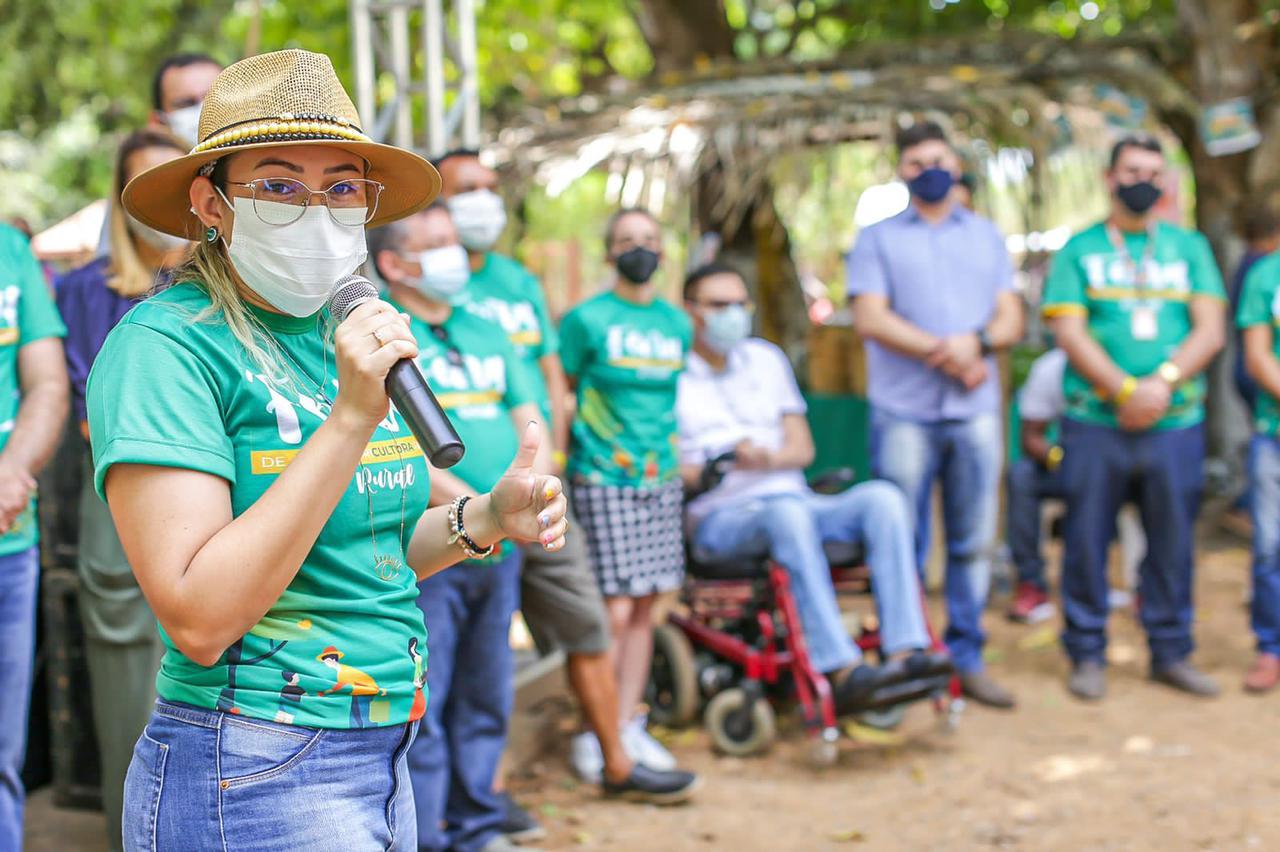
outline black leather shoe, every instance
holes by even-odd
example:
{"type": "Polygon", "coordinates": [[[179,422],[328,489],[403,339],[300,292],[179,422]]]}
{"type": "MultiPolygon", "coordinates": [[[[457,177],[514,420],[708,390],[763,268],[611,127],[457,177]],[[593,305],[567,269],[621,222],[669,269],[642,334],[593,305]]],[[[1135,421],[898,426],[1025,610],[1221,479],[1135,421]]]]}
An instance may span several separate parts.
{"type": "Polygon", "coordinates": [[[666,805],[681,803],[690,798],[700,785],[700,779],[693,773],[681,770],[662,771],[652,769],[641,763],[635,763],[629,776],[622,782],[613,782],[605,778],[601,784],[604,795],[636,802],[666,805]]]}
{"type": "Polygon", "coordinates": [[[518,804],[510,795],[504,791],[497,793],[503,808],[503,821],[499,827],[499,832],[504,836],[517,843],[525,843],[537,841],[544,839],[547,833],[544,827],[527,811],[518,804]]]}
{"type": "Polygon", "coordinates": [[[1213,679],[1197,669],[1188,662],[1184,660],[1152,671],[1151,678],[1155,681],[1162,683],[1184,692],[1201,697],[1216,697],[1220,691],[1219,687],[1213,679]]]}

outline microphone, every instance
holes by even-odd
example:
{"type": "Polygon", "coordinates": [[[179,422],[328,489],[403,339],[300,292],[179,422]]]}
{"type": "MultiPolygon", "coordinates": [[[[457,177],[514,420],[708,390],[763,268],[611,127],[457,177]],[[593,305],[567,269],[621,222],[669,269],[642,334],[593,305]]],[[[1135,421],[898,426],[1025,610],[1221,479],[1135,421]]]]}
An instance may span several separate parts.
{"type": "MultiPolygon", "coordinates": [[[[465,450],[463,443],[429,386],[417,364],[411,359],[402,359],[392,366],[386,378],[387,393],[394,405],[425,452],[434,468],[445,469],[451,467],[461,459],[465,450]]],[[[327,303],[330,314],[339,322],[344,321],[356,307],[364,303],[378,298],[378,290],[368,279],[352,273],[336,281],[327,303]]]]}

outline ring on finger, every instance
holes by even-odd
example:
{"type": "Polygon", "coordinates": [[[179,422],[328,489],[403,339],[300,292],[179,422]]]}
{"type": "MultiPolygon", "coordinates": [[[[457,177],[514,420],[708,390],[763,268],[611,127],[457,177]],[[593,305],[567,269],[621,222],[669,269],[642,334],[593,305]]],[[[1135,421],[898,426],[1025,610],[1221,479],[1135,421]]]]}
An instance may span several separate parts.
{"type": "Polygon", "coordinates": [[[387,335],[387,326],[382,326],[373,330],[372,335],[380,345],[384,345],[388,342],[389,338],[387,335]]]}

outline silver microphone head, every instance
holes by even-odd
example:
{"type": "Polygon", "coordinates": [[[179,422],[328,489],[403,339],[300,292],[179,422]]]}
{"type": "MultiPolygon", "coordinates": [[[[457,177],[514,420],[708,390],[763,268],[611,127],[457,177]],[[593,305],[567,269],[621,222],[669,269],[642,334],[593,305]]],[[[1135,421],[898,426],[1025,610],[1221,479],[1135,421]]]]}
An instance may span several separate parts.
{"type": "Polygon", "coordinates": [[[344,321],[355,308],[367,301],[378,298],[378,289],[366,278],[353,273],[340,279],[335,283],[328,300],[327,305],[330,315],[339,322],[344,321]]]}

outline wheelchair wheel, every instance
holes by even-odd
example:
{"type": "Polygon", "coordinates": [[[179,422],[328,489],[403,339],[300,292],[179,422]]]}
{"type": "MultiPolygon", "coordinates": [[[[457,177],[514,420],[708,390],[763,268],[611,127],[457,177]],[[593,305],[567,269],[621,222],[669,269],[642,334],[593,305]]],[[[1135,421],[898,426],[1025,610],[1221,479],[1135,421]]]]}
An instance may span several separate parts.
{"type": "Polygon", "coordinates": [[[896,729],[901,723],[906,713],[906,705],[901,704],[893,706],[874,710],[866,711],[857,715],[857,721],[861,724],[874,729],[886,731],[896,729]]]}
{"type": "Polygon", "coordinates": [[[654,646],[649,677],[645,694],[650,720],[668,727],[681,727],[690,724],[696,718],[700,700],[695,659],[692,647],[685,634],[671,624],[663,624],[654,629],[654,646]]]}
{"type": "Polygon", "coordinates": [[[716,749],[724,754],[741,757],[762,753],[771,745],[776,735],[776,725],[774,711],[765,699],[757,699],[747,708],[747,694],[740,688],[735,687],[717,694],[707,705],[704,721],[716,749]]]}

